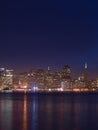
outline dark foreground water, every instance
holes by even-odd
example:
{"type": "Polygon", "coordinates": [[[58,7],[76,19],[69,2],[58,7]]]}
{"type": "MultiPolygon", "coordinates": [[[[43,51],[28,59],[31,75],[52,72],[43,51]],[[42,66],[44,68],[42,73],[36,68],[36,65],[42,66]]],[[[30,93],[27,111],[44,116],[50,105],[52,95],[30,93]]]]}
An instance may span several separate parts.
{"type": "Polygon", "coordinates": [[[60,95],[62,94],[52,95],[45,94],[41,95],[35,95],[29,94],[31,95],[26,95],[14,94],[16,95],[8,94],[0,94],[0,130],[98,130],[98,94],[68,94],[60,95]]]}

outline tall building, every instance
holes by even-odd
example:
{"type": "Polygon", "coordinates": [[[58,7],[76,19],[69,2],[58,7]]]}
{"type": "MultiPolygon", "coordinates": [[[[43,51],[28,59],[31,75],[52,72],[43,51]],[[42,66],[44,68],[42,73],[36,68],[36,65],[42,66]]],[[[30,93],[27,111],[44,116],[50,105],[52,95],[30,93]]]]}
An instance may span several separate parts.
{"type": "Polygon", "coordinates": [[[66,65],[63,67],[62,74],[61,87],[64,89],[72,87],[71,86],[71,69],[69,65],[66,65]]]}
{"type": "Polygon", "coordinates": [[[4,68],[0,68],[0,88],[3,89],[9,88],[10,89],[12,87],[13,83],[13,70],[7,70],[4,68]]]}
{"type": "Polygon", "coordinates": [[[45,78],[44,82],[45,88],[49,88],[47,89],[52,88],[53,88],[54,83],[53,78],[53,73],[48,66],[48,69],[46,73],[45,74],[45,78]]]}
{"type": "Polygon", "coordinates": [[[44,80],[45,76],[44,75],[45,73],[43,69],[37,69],[36,74],[36,84],[39,88],[43,88],[44,86],[44,80]]]}
{"type": "Polygon", "coordinates": [[[0,68],[0,89],[4,88],[3,87],[3,83],[2,85],[3,81],[3,80],[5,76],[5,68],[0,68]]]}
{"type": "Polygon", "coordinates": [[[57,71],[55,71],[53,77],[54,87],[56,88],[60,88],[61,86],[61,79],[62,75],[61,72],[57,71]]]}
{"type": "Polygon", "coordinates": [[[8,86],[11,86],[13,83],[13,70],[6,70],[5,77],[6,75],[6,79],[8,86]]]}
{"type": "Polygon", "coordinates": [[[5,68],[0,68],[0,77],[5,76],[5,68]]]}
{"type": "Polygon", "coordinates": [[[71,80],[71,69],[69,65],[65,65],[63,68],[62,73],[62,78],[66,80],[71,80]]]}
{"type": "Polygon", "coordinates": [[[88,67],[86,62],[85,64],[84,75],[84,79],[85,87],[89,87],[88,84],[89,80],[88,82],[88,67]]]}

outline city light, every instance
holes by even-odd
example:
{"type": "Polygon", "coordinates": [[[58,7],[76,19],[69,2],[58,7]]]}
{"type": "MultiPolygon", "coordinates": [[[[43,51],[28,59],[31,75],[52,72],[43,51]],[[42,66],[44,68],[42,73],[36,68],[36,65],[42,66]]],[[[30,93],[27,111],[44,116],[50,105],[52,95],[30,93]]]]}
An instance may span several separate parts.
{"type": "Polygon", "coordinates": [[[4,68],[0,68],[0,90],[1,92],[8,91],[22,91],[29,92],[27,91],[36,92],[87,92],[91,91],[93,92],[98,91],[98,79],[92,80],[88,78],[88,71],[87,62],[85,65],[83,74],[74,79],[72,79],[71,74],[71,67],[68,65],[64,65],[66,66],[62,67],[61,71],[52,71],[48,66],[48,70],[45,71],[44,69],[34,69],[28,73],[29,72],[18,74],[20,75],[14,75],[14,71],[9,69],[4,68]]]}

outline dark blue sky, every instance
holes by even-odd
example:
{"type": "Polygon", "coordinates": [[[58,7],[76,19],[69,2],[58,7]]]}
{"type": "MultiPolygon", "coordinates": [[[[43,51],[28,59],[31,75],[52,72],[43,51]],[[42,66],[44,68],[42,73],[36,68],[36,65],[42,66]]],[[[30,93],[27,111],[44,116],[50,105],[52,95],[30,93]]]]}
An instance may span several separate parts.
{"type": "Polygon", "coordinates": [[[51,0],[47,1],[35,0],[37,1],[29,0],[25,1],[21,0],[2,0],[0,6],[0,63],[0,67],[6,66],[14,69],[17,71],[23,70],[28,70],[33,67],[41,67],[45,68],[49,65],[53,70],[56,66],[56,69],[60,69],[64,64],[68,64],[72,67],[73,75],[77,75],[82,73],[83,68],[85,62],[88,62],[89,69],[90,73],[94,76],[98,76],[98,57],[97,59],[98,53],[98,43],[97,45],[98,39],[98,2],[94,1],[86,0],[77,1],[69,0],[71,1],[51,0]]]}

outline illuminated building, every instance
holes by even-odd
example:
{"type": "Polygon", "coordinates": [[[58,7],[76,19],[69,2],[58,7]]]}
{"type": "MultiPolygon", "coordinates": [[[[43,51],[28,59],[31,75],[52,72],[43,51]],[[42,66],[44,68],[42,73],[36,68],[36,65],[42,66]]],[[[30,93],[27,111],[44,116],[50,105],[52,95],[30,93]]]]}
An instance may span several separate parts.
{"type": "Polygon", "coordinates": [[[88,67],[86,62],[85,64],[84,77],[85,87],[88,87],[88,67]]]}
{"type": "Polygon", "coordinates": [[[32,69],[28,75],[28,83],[30,88],[34,87],[32,86],[37,86],[39,88],[43,88],[44,86],[44,73],[45,73],[43,69],[32,69]]]}
{"type": "Polygon", "coordinates": [[[19,83],[19,88],[27,88],[28,86],[28,73],[26,72],[22,72],[24,73],[19,74],[19,80],[18,83],[19,81],[18,85],[19,83]]]}
{"type": "Polygon", "coordinates": [[[94,80],[91,80],[90,83],[91,88],[98,87],[98,79],[94,80]]]}
{"type": "Polygon", "coordinates": [[[54,83],[53,79],[53,75],[52,71],[48,68],[48,70],[45,74],[45,78],[44,82],[45,84],[45,88],[49,88],[48,89],[52,87],[53,87],[54,83]]]}
{"type": "Polygon", "coordinates": [[[3,87],[3,82],[5,75],[5,68],[0,68],[0,89],[3,89],[4,85],[3,87]]]}
{"type": "Polygon", "coordinates": [[[0,85],[2,89],[11,89],[13,84],[13,70],[9,70],[4,68],[0,68],[0,85]]]}
{"type": "Polygon", "coordinates": [[[6,74],[5,74],[8,86],[11,86],[13,83],[13,70],[6,70],[6,74]]]}
{"type": "Polygon", "coordinates": [[[44,77],[45,79],[44,74],[44,70],[42,69],[37,69],[36,74],[36,85],[40,88],[44,88],[44,77]]]}
{"type": "Polygon", "coordinates": [[[81,80],[80,76],[79,78],[74,80],[73,82],[73,86],[72,84],[73,88],[80,88],[85,87],[85,84],[83,80],[81,80]]]}
{"type": "Polygon", "coordinates": [[[53,78],[53,82],[55,83],[53,83],[55,88],[60,88],[61,86],[61,75],[62,77],[61,72],[58,72],[58,71],[54,73],[53,78]]]}
{"type": "Polygon", "coordinates": [[[19,88],[19,75],[17,74],[16,76],[16,73],[13,77],[13,85],[15,89],[18,88],[19,88]]]}
{"type": "Polygon", "coordinates": [[[28,75],[28,85],[31,89],[33,85],[34,87],[36,83],[36,76],[37,70],[33,68],[34,69],[31,69],[28,75]]]}
{"type": "Polygon", "coordinates": [[[71,70],[69,65],[65,65],[63,68],[62,73],[62,78],[66,80],[69,79],[67,80],[71,80],[71,70]]]}
{"type": "Polygon", "coordinates": [[[0,68],[0,77],[5,76],[5,68],[0,68]]]}
{"type": "Polygon", "coordinates": [[[63,88],[67,88],[65,87],[70,88],[71,86],[71,70],[69,65],[65,65],[63,68],[62,72],[62,76],[61,87],[63,88]]]}
{"type": "Polygon", "coordinates": [[[62,81],[61,83],[61,87],[64,89],[69,88],[71,88],[71,82],[67,81],[62,81]]]}
{"type": "Polygon", "coordinates": [[[98,77],[96,80],[96,87],[98,87],[98,77]]]}

